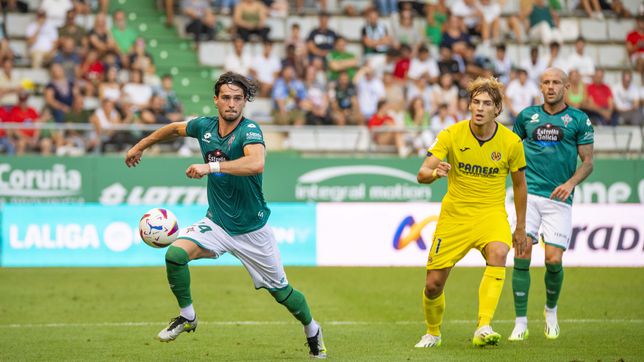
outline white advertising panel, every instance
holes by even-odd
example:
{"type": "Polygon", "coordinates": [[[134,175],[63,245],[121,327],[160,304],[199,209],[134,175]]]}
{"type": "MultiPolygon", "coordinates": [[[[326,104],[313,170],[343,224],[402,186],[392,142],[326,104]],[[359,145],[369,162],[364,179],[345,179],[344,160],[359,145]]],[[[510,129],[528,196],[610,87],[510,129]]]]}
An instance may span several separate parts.
{"type": "MultiPolygon", "coordinates": [[[[317,265],[350,266],[425,266],[440,209],[440,203],[320,203],[317,207],[317,265]]],[[[644,205],[632,204],[615,205],[577,205],[573,207],[573,235],[569,249],[564,255],[564,266],[644,266],[644,205]]],[[[463,266],[484,266],[485,262],[477,250],[472,250],[456,265],[463,266]]],[[[533,266],[542,266],[544,257],[543,247],[538,245],[533,248],[533,266]]],[[[513,255],[512,250],[508,256],[508,265],[512,265],[513,255]]]]}

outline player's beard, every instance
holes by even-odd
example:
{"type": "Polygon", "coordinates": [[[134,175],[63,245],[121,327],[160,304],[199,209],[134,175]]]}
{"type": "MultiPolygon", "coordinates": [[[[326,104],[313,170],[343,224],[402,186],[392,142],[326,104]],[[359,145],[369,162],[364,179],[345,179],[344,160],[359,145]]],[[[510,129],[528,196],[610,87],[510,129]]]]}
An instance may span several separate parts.
{"type": "Polygon", "coordinates": [[[550,106],[555,106],[563,102],[564,98],[564,94],[563,93],[559,93],[561,94],[556,95],[556,97],[549,101],[547,97],[543,97],[546,99],[544,101],[550,106]]]}
{"type": "Polygon", "coordinates": [[[225,121],[231,123],[235,122],[240,117],[241,111],[236,111],[238,112],[229,113],[231,112],[224,112],[221,114],[221,118],[225,121]]]}

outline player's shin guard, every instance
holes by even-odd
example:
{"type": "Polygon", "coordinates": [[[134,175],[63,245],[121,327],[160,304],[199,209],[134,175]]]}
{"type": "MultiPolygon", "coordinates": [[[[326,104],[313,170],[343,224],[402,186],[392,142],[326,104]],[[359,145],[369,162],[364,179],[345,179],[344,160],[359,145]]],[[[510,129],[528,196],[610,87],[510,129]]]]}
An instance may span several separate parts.
{"type": "Polygon", "coordinates": [[[499,301],[505,278],[505,267],[493,266],[487,266],[480,284],[479,291],[479,304],[478,323],[477,328],[488,325],[490,324],[499,301]]]}
{"type": "Polygon", "coordinates": [[[427,334],[430,334],[434,336],[441,336],[440,328],[443,318],[445,307],[445,295],[443,291],[437,298],[431,299],[426,295],[425,290],[423,290],[423,303],[425,319],[427,327],[427,334]]]}
{"type": "Polygon", "coordinates": [[[305,326],[312,322],[312,318],[311,313],[305,297],[302,293],[288,285],[287,287],[278,290],[270,291],[271,294],[277,302],[285,306],[293,316],[301,322],[305,326]]]}
{"type": "Polygon", "coordinates": [[[523,317],[527,316],[528,294],[529,296],[530,282],[531,282],[529,269],[530,265],[530,259],[526,259],[514,258],[514,267],[512,277],[512,285],[515,311],[516,317],[523,317]]]}
{"type": "Polygon", "coordinates": [[[546,306],[551,309],[556,307],[557,303],[561,290],[563,282],[564,274],[562,264],[550,264],[546,263],[546,272],[544,277],[546,289],[546,306]]]}
{"type": "Polygon", "coordinates": [[[190,289],[190,274],[188,265],[189,257],[187,253],[184,249],[170,245],[165,255],[167,278],[171,289],[177,300],[180,307],[184,308],[192,304],[190,289]]]}

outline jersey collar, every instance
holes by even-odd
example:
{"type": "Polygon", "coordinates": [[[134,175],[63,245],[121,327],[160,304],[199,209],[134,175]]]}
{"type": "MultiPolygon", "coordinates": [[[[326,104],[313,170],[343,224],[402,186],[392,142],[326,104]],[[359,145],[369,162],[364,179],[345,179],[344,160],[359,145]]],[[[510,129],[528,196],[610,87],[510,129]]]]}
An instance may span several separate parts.
{"type": "Polygon", "coordinates": [[[566,104],[565,103],[565,107],[560,111],[556,113],[550,113],[546,111],[544,106],[542,104],[540,107],[543,113],[548,114],[548,115],[552,116],[563,113],[564,112],[568,110],[569,106],[566,104]]]}
{"type": "Polygon", "coordinates": [[[491,141],[489,140],[493,139],[497,132],[499,127],[499,123],[495,121],[495,129],[493,133],[488,139],[484,140],[479,139],[473,132],[471,128],[471,119],[468,124],[468,127],[472,135],[478,142],[481,147],[485,142],[491,141]]]}

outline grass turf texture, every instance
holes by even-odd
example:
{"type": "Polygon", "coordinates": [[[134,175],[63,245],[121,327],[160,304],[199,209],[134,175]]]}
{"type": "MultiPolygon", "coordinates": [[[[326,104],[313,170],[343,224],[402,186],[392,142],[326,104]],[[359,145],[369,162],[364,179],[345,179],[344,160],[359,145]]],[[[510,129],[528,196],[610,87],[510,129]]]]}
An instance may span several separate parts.
{"type": "MultiPolygon", "coordinates": [[[[307,360],[307,351],[301,326],[263,290],[255,291],[244,269],[240,267],[191,267],[193,297],[200,323],[196,333],[182,334],[175,342],[164,344],[152,338],[178,312],[161,268],[122,268],[0,269],[0,360],[244,360],[307,360]]],[[[559,312],[561,335],[557,341],[547,341],[543,334],[543,307],[545,300],[542,268],[533,268],[529,312],[531,336],[527,342],[507,342],[513,325],[513,310],[509,267],[503,294],[496,314],[494,328],[504,336],[498,347],[476,348],[470,344],[475,326],[478,284],[483,270],[478,268],[458,268],[453,270],[446,288],[447,306],[443,328],[443,346],[437,349],[416,349],[412,347],[425,331],[420,300],[425,271],[421,268],[309,268],[289,267],[287,271],[290,282],[307,296],[314,316],[323,326],[330,359],[343,361],[472,360],[514,361],[519,360],[582,361],[644,360],[644,269],[567,268],[559,312]]]]}

